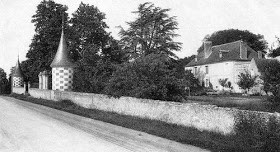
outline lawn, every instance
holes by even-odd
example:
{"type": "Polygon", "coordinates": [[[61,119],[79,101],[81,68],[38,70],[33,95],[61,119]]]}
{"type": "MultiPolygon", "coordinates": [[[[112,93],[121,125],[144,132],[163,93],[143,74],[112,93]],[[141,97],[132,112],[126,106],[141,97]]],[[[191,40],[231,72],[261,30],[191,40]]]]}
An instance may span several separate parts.
{"type": "Polygon", "coordinates": [[[267,100],[267,96],[222,96],[216,95],[218,96],[191,96],[187,97],[186,103],[198,103],[208,105],[215,105],[219,107],[238,108],[236,109],[247,110],[259,111],[272,112],[280,112],[280,106],[275,104],[273,104],[267,100]]]}

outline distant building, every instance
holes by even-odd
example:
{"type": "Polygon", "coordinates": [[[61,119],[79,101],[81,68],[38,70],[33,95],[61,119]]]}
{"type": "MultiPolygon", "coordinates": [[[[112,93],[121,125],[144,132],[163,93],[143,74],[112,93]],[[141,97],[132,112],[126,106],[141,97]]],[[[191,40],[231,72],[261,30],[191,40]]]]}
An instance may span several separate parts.
{"type": "Polygon", "coordinates": [[[50,66],[52,67],[52,90],[67,91],[71,91],[73,88],[73,80],[74,70],[75,64],[71,62],[70,58],[68,56],[68,51],[65,37],[64,36],[64,31],[62,26],[62,29],[61,36],[58,48],[55,56],[50,66]]]}
{"type": "Polygon", "coordinates": [[[12,78],[12,86],[15,87],[23,87],[23,81],[24,81],[22,72],[20,66],[19,57],[15,67],[13,71],[12,78]]]}
{"type": "Polygon", "coordinates": [[[199,79],[200,83],[206,87],[211,87],[215,90],[222,90],[223,88],[219,83],[219,79],[223,79],[227,78],[231,84],[233,92],[239,93],[243,91],[237,84],[238,80],[239,80],[238,75],[246,70],[248,70],[252,59],[260,59],[264,58],[264,54],[260,51],[255,51],[244,42],[240,40],[241,41],[237,41],[220,45],[212,46],[212,41],[204,41],[204,50],[197,55],[195,59],[193,59],[190,63],[186,65],[185,70],[191,70],[195,77],[199,79]]]}

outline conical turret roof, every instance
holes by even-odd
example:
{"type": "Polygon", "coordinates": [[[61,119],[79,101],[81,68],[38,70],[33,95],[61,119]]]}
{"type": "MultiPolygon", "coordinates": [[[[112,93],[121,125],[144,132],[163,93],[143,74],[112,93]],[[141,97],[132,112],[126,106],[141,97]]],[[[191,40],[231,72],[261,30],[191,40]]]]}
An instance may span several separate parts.
{"type": "Polygon", "coordinates": [[[20,66],[19,57],[18,60],[14,69],[13,76],[16,77],[23,77],[22,72],[20,68],[20,66]]]}
{"type": "Polygon", "coordinates": [[[76,65],[74,64],[70,61],[70,60],[68,56],[68,53],[66,41],[64,36],[64,32],[62,28],[62,31],[61,36],[58,48],[55,56],[50,66],[53,67],[73,67],[76,65]]]}

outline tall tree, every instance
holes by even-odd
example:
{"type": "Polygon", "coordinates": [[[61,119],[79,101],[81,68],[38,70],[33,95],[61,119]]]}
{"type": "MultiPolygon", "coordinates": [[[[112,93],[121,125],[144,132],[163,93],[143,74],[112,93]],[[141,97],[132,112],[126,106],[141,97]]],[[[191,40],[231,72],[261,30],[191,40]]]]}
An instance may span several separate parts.
{"type": "MultiPolygon", "coordinates": [[[[32,16],[32,20],[31,22],[35,24],[35,33],[31,43],[27,55],[26,53],[27,60],[22,63],[22,70],[25,71],[25,76],[32,82],[38,82],[38,75],[40,71],[47,70],[51,70],[50,65],[54,57],[57,50],[60,38],[61,33],[62,21],[63,20],[67,22],[68,15],[66,12],[68,8],[60,4],[58,4],[51,0],[43,0],[37,7],[36,14],[32,16]]],[[[69,29],[68,28],[67,24],[64,25],[65,29],[69,29]]]]}
{"type": "MultiPolygon", "coordinates": [[[[267,43],[265,39],[264,41],[264,36],[259,34],[254,34],[247,30],[229,29],[227,30],[223,30],[215,32],[211,35],[210,36],[206,36],[204,39],[211,41],[213,45],[218,45],[226,43],[234,42],[235,41],[242,40],[247,43],[248,47],[249,46],[256,51],[261,51],[266,52],[267,47],[267,43]]],[[[199,52],[203,51],[203,45],[201,45],[197,52],[199,52]]]]}
{"type": "Polygon", "coordinates": [[[70,23],[72,24],[71,28],[72,34],[71,32],[70,45],[71,51],[74,57],[72,57],[76,60],[83,58],[86,52],[90,51],[96,53],[94,54],[99,54],[102,50],[108,46],[108,41],[110,38],[109,33],[105,32],[108,27],[104,20],[106,15],[102,12],[96,7],[92,5],[85,4],[81,2],[78,9],[72,14],[74,16],[70,19],[70,23]]]}
{"type": "Polygon", "coordinates": [[[178,29],[177,26],[178,24],[175,16],[169,16],[168,13],[171,9],[163,9],[159,7],[155,7],[153,3],[145,3],[139,5],[138,10],[132,13],[138,14],[135,21],[129,22],[127,23],[129,27],[127,30],[121,29],[120,33],[121,39],[121,43],[126,51],[130,53],[131,57],[133,58],[144,55],[144,56],[152,53],[157,54],[166,54],[169,56],[176,57],[173,51],[179,51],[181,48],[181,43],[172,40],[179,35],[174,32],[178,29]]]}
{"type": "Polygon", "coordinates": [[[271,60],[271,61],[266,63],[262,65],[264,68],[264,72],[261,73],[261,79],[263,80],[263,84],[266,92],[271,92],[272,94],[272,101],[280,103],[280,62],[276,60],[271,60]]]}
{"type": "Polygon", "coordinates": [[[269,54],[267,55],[274,58],[275,57],[280,56],[280,38],[279,37],[275,37],[277,38],[276,45],[277,45],[274,49],[273,45],[269,50],[269,54]]]}
{"type": "Polygon", "coordinates": [[[75,91],[85,92],[102,93],[114,70],[115,70],[114,65],[121,63],[125,60],[125,55],[119,46],[117,41],[105,31],[108,27],[104,20],[105,18],[105,14],[101,12],[98,8],[92,5],[81,3],[78,8],[73,14],[73,18],[71,18],[70,23],[72,24],[71,28],[70,49],[72,53],[72,57],[77,61],[76,73],[74,76],[74,81],[73,86],[75,91]]]}
{"type": "Polygon", "coordinates": [[[0,69],[0,94],[3,94],[8,93],[9,86],[9,82],[7,78],[7,76],[5,72],[1,67],[0,69]]]}

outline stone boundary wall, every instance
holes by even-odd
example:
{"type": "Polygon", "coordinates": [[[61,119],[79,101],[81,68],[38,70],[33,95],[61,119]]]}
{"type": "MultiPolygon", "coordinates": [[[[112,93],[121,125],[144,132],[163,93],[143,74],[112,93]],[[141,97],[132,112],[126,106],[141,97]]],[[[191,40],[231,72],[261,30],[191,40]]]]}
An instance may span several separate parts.
{"type": "Polygon", "coordinates": [[[37,98],[40,98],[50,100],[54,100],[54,91],[52,90],[46,90],[40,89],[30,88],[29,91],[30,96],[37,98]]]}
{"type": "Polygon", "coordinates": [[[13,93],[21,94],[25,93],[25,91],[24,87],[13,87],[12,89],[13,93]]]}
{"type": "Polygon", "coordinates": [[[279,127],[280,127],[280,117],[279,113],[258,112],[254,111],[240,110],[232,108],[223,108],[212,105],[203,105],[195,103],[184,103],[170,102],[155,100],[145,99],[141,99],[130,97],[113,98],[106,95],[89,93],[68,92],[64,91],[43,90],[31,88],[29,91],[29,94],[34,97],[57,101],[62,100],[70,100],[75,103],[83,107],[87,108],[96,109],[113,112],[145,118],[157,120],[189,127],[194,127],[202,131],[210,131],[215,132],[226,135],[233,134],[238,132],[236,126],[241,117],[250,120],[253,125],[256,125],[256,129],[267,129],[269,120],[272,116],[276,116],[279,127]]]}

